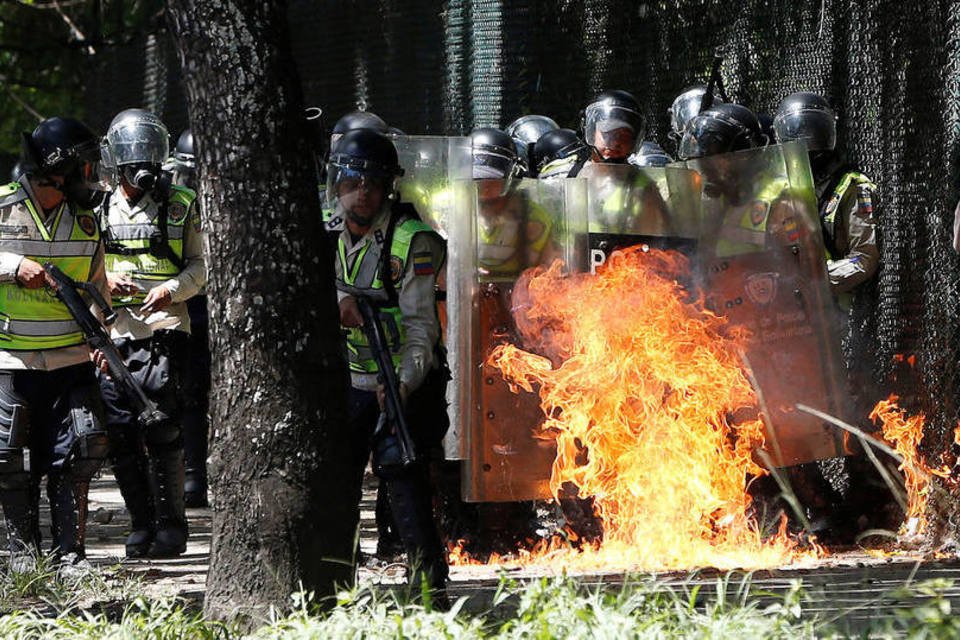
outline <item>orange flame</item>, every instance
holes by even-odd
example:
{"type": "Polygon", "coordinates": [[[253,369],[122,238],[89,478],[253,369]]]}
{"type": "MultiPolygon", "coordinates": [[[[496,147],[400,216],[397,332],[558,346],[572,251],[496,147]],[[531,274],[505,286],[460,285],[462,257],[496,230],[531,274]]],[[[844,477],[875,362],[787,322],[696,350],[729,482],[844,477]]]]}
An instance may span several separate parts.
{"type": "Polygon", "coordinates": [[[925,417],[923,413],[910,416],[898,406],[898,396],[892,394],[885,400],[879,401],[870,414],[870,419],[881,426],[882,436],[902,458],[899,468],[904,473],[908,510],[906,515],[907,523],[916,522],[911,527],[911,533],[921,534],[927,529],[927,516],[926,512],[933,475],[943,478],[950,478],[950,471],[947,467],[935,468],[928,465],[921,455],[919,449],[923,436],[925,417]]]}
{"type": "Polygon", "coordinates": [[[496,348],[488,359],[517,390],[538,391],[545,419],[540,436],[556,439],[557,453],[549,486],[558,498],[564,483],[573,483],[581,496],[592,496],[604,529],[602,548],[581,550],[578,563],[651,570],[684,569],[706,566],[722,568],[755,568],[786,564],[802,555],[781,524],[779,532],[766,539],[750,512],[749,479],[765,472],[752,460],[752,452],[763,443],[764,431],[755,396],[737,356],[746,338],[697,302],[691,302],[676,281],[689,271],[686,258],[673,252],[643,251],[638,247],[614,254],[596,275],[565,275],[559,262],[524,272],[514,290],[513,308],[516,324],[525,345],[542,356],[506,343],[496,348]]]}

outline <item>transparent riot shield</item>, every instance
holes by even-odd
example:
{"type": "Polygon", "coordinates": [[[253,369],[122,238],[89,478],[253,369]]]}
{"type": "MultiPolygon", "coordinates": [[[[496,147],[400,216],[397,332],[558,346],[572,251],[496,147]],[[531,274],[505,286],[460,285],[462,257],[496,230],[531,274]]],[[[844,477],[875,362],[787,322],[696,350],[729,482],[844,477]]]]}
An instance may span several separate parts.
{"type": "Polygon", "coordinates": [[[405,173],[398,181],[400,200],[414,205],[422,219],[428,223],[448,241],[447,270],[438,281],[440,292],[438,306],[453,381],[447,387],[448,410],[451,418],[451,425],[445,440],[445,453],[449,460],[463,459],[463,439],[460,432],[461,422],[457,419],[469,397],[459,382],[470,376],[470,371],[462,370],[464,362],[458,355],[467,352],[472,336],[470,320],[460,315],[469,309],[470,291],[459,287],[448,287],[446,277],[451,264],[459,264],[464,260],[472,260],[473,253],[469,247],[470,240],[461,234],[451,236],[449,227],[458,225],[451,220],[456,217],[460,218],[459,227],[469,226],[473,219],[472,151],[470,139],[465,137],[410,136],[393,136],[393,141],[398,151],[399,162],[405,173]],[[460,296],[466,296],[467,304],[461,304],[460,296]]]}
{"type": "Polygon", "coordinates": [[[444,237],[448,237],[449,216],[453,215],[459,204],[452,190],[452,184],[458,180],[470,180],[472,176],[472,152],[470,139],[466,137],[413,136],[393,136],[393,141],[398,153],[400,166],[404,169],[404,175],[397,181],[401,201],[413,203],[422,219],[439,231],[444,237]]]}
{"type": "Polygon", "coordinates": [[[485,362],[494,347],[507,341],[525,347],[512,318],[516,282],[523,271],[562,259],[569,269],[580,271],[586,269],[586,181],[575,179],[551,181],[478,181],[470,184],[473,197],[472,220],[458,214],[450,218],[451,258],[448,263],[448,291],[460,293],[454,310],[454,298],[450,298],[451,318],[458,316],[460,337],[449,342],[450,356],[462,376],[452,382],[462,395],[457,414],[451,416],[460,433],[459,454],[464,459],[462,493],[467,501],[517,501],[549,497],[550,470],[555,456],[555,442],[536,438],[535,432],[544,419],[536,393],[513,393],[499,372],[485,362]]]}
{"type": "Polygon", "coordinates": [[[699,230],[700,184],[699,174],[685,167],[639,168],[629,165],[591,163],[586,166],[579,176],[588,180],[588,208],[590,263],[591,271],[604,262],[611,252],[622,247],[644,244],[654,248],[679,250],[691,255],[695,248],[699,230]]]}
{"type": "Polygon", "coordinates": [[[709,157],[687,163],[703,177],[702,217],[697,253],[700,281],[708,307],[749,331],[743,362],[755,381],[755,387],[769,426],[766,448],[778,466],[788,466],[845,454],[843,439],[837,430],[794,408],[800,402],[834,415],[844,417],[837,311],[829,291],[825,262],[825,253],[807,153],[801,144],[791,144],[709,157]]]}

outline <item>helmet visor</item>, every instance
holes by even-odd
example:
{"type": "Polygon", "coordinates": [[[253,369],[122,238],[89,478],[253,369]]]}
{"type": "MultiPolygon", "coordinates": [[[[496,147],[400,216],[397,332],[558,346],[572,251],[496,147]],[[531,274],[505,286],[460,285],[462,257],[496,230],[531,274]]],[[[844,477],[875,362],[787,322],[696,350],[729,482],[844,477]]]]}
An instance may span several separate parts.
{"type": "Polygon", "coordinates": [[[473,150],[473,166],[472,175],[473,179],[504,179],[513,177],[518,174],[518,165],[517,158],[506,151],[493,147],[480,147],[473,150]]]}
{"type": "MultiPolygon", "coordinates": [[[[705,91],[695,91],[697,90],[684,93],[675,100],[670,111],[672,130],[679,135],[682,135],[687,126],[700,112],[705,91]]],[[[718,100],[713,103],[717,104],[718,100]]]]}
{"type": "Polygon", "coordinates": [[[169,156],[169,138],[165,127],[158,123],[146,121],[134,121],[129,123],[122,122],[108,132],[106,141],[109,148],[109,159],[105,158],[111,166],[117,167],[127,164],[154,164],[161,165],[169,156]]]}
{"type": "Polygon", "coordinates": [[[639,112],[625,107],[603,103],[594,103],[587,107],[584,117],[584,131],[588,144],[593,142],[597,131],[606,134],[622,129],[628,129],[635,141],[640,136],[643,125],[643,117],[639,112]]]}
{"type": "Polygon", "coordinates": [[[374,193],[379,194],[384,201],[393,193],[396,176],[388,172],[375,170],[364,170],[356,167],[330,162],[328,166],[326,198],[326,204],[331,210],[336,210],[339,201],[349,195],[362,191],[368,194],[374,193]]]}
{"type": "Polygon", "coordinates": [[[778,142],[782,143],[792,141],[805,141],[808,151],[825,151],[834,150],[836,143],[836,117],[831,111],[820,109],[800,109],[783,114],[779,114],[774,120],[774,130],[778,142]]]}

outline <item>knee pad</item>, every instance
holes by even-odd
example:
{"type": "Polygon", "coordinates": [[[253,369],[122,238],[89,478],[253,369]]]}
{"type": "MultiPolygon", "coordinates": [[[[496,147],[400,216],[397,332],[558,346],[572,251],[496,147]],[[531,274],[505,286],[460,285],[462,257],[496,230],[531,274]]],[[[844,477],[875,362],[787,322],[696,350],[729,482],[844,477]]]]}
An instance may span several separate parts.
{"type": "Polygon", "coordinates": [[[13,374],[0,375],[0,447],[4,446],[10,448],[21,448],[27,445],[29,425],[29,412],[25,399],[13,389],[13,374]]]}
{"type": "Polygon", "coordinates": [[[24,448],[10,448],[2,447],[0,451],[0,492],[7,491],[23,491],[29,488],[31,479],[29,459],[29,452],[24,448]]]}
{"type": "Polygon", "coordinates": [[[109,440],[100,418],[88,403],[77,402],[70,410],[72,441],[70,448],[64,463],[64,469],[70,473],[75,479],[89,480],[98,472],[109,451],[109,440]]]}

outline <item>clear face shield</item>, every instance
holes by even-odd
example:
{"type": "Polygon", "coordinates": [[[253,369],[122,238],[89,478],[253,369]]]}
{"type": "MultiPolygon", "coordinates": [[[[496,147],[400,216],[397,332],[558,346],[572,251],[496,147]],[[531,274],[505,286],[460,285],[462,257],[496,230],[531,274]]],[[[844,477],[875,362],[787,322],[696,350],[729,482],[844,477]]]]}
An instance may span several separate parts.
{"type": "Polygon", "coordinates": [[[624,159],[634,151],[641,134],[643,119],[641,114],[629,108],[601,103],[594,103],[587,107],[584,116],[584,133],[586,143],[595,148],[599,156],[605,160],[617,160],[624,159]]]}
{"type": "Polygon", "coordinates": [[[706,90],[702,88],[695,88],[683,93],[675,99],[669,111],[672,132],[678,138],[682,136],[688,123],[694,119],[700,112],[702,103],[706,90]]]}
{"type": "Polygon", "coordinates": [[[511,189],[516,180],[522,175],[522,168],[515,156],[497,147],[486,146],[473,148],[473,157],[472,176],[474,180],[480,181],[480,200],[487,200],[505,196],[511,189]]]}
{"type": "Polygon", "coordinates": [[[343,214],[349,219],[361,225],[369,225],[394,196],[396,176],[382,169],[355,164],[332,162],[327,164],[327,186],[326,195],[328,208],[343,214]]]}
{"type": "Polygon", "coordinates": [[[804,108],[777,115],[774,121],[773,127],[778,142],[805,141],[808,151],[832,151],[836,144],[836,116],[831,109],[804,108]]]}
{"type": "Polygon", "coordinates": [[[169,157],[169,138],[167,130],[161,123],[131,120],[118,123],[110,128],[101,147],[101,154],[104,165],[115,172],[121,166],[131,164],[147,164],[161,166],[169,157]]]}

